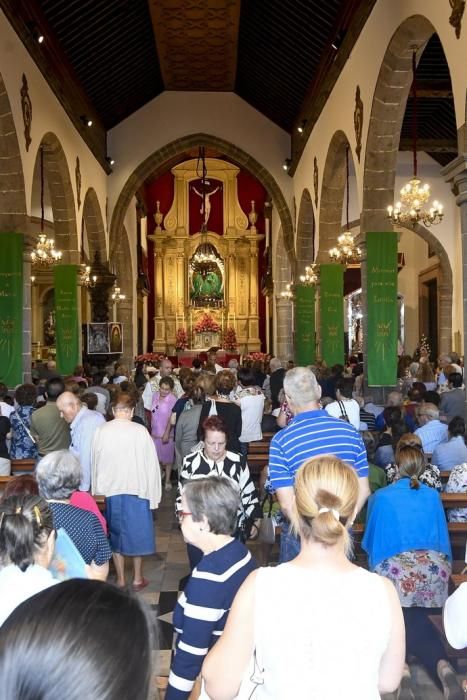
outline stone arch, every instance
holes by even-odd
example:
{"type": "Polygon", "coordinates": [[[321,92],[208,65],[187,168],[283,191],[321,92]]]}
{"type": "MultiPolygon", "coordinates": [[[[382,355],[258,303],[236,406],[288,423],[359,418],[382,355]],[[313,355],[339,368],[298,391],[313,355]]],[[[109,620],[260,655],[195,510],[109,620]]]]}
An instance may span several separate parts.
{"type": "Polygon", "coordinates": [[[281,189],[271,174],[257,161],[250,155],[237,146],[220,138],[205,133],[198,133],[179,138],[167,144],[153,153],[140,164],[128,178],[117,200],[112,216],[110,231],[110,240],[117,236],[122,229],[125,215],[132,198],[136,192],[150,175],[155,176],[162,174],[179,162],[180,155],[191,149],[201,146],[210,147],[220,151],[237,164],[252,173],[263,185],[270,195],[281,222],[285,249],[292,265],[294,261],[294,229],[291,214],[281,189]]]}
{"type": "Polygon", "coordinates": [[[123,358],[127,363],[131,364],[133,360],[133,340],[134,336],[133,327],[133,306],[134,288],[132,268],[132,261],[128,235],[125,226],[122,226],[120,235],[113,240],[113,244],[109,256],[112,268],[115,272],[120,289],[122,294],[125,294],[125,299],[117,305],[117,320],[123,324],[123,335],[124,339],[123,358]]]}
{"type": "Polygon", "coordinates": [[[342,216],[346,183],[346,148],[349,147],[349,161],[352,157],[352,152],[347,135],[339,129],[334,134],[330,142],[325,163],[321,191],[319,217],[319,246],[317,260],[322,263],[329,262],[328,255],[328,250],[335,245],[338,236],[342,230],[342,216]]]}
{"type": "Polygon", "coordinates": [[[27,229],[27,213],[25,189],[23,169],[16,129],[11,109],[10,102],[2,76],[0,75],[0,110],[1,115],[0,124],[0,231],[17,232],[24,233],[27,229]]]}
{"type": "MultiPolygon", "coordinates": [[[[387,219],[387,206],[394,201],[394,188],[401,130],[408,97],[412,82],[412,50],[416,46],[420,56],[427,43],[436,30],[428,19],[420,15],[416,15],[409,18],[402,23],[391,38],[381,65],[373,97],[366,147],[363,180],[363,197],[361,221],[361,231],[387,231],[390,226],[387,219]]],[[[418,225],[411,229],[428,243],[439,257],[441,270],[439,331],[441,352],[450,351],[452,344],[452,304],[453,288],[452,271],[448,256],[440,241],[425,227],[418,225]]]]}
{"type": "Polygon", "coordinates": [[[309,190],[305,188],[302,194],[298,214],[297,229],[296,252],[296,274],[303,274],[305,266],[314,262],[315,248],[315,220],[312,199],[309,190]]]}
{"type": "Polygon", "coordinates": [[[44,175],[45,185],[48,189],[53,216],[54,234],[56,247],[63,252],[63,263],[79,263],[79,248],[77,231],[76,214],[74,195],[66,156],[60,141],[54,133],[48,132],[42,138],[37,153],[34,168],[32,195],[32,205],[40,199],[40,149],[44,146],[44,175]]]}
{"type": "Polygon", "coordinates": [[[93,187],[89,187],[86,193],[83,204],[83,219],[86,229],[89,251],[89,256],[91,263],[95,253],[99,251],[102,262],[107,261],[107,247],[104,223],[97,195],[93,187]]]}

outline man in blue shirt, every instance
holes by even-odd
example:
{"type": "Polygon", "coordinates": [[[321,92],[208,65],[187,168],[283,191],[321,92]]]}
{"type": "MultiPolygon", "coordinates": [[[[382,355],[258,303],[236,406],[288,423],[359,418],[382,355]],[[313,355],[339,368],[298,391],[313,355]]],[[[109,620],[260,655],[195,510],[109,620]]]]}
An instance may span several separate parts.
{"type": "Polygon", "coordinates": [[[437,445],[446,440],[448,436],[448,426],[439,420],[439,410],[433,403],[422,403],[418,410],[418,418],[420,426],[414,433],[421,439],[423,451],[428,455],[432,454],[437,445]]]}
{"type": "Polygon", "coordinates": [[[320,406],[321,389],[312,370],[298,366],[287,373],[284,380],[284,389],[287,401],[295,416],[290,424],[272,437],[269,456],[269,486],[275,491],[286,521],[282,527],[280,561],[284,562],[292,559],[298,554],[300,547],[299,539],[290,531],[289,518],[293,504],[295,473],[306,460],[320,455],[331,454],[341,459],[354,468],[359,478],[360,494],[357,506],[357,512],[361,509],[370,494],[367,457],[365,447],[359,434],[353,426],[343,420],[328,415],[320,406]]]}

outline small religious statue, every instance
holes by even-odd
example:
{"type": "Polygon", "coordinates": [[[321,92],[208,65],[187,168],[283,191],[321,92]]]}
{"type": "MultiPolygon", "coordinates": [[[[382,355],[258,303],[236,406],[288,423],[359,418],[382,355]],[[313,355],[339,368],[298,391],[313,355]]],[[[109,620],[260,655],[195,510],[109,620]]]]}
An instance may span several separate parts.
{"type": "Polygon", "coordinates": [[[210,216],[211,208],[210,197],[216,193],[221,187],[218,186],[210,192],[204,192],[204,194],[200,192],[193,185],[193,191],[200,197],[202,201],[200,211],[201,215],[205,214],[204,215],[203,223],[206,227],[210,216]]]}
{"type": "Polygon", "coordinates": [[[50,311],[47,317],[44,322],[44,337],[46,345],[53,345],[55,342],[56,333],[55,328],[55,315],[53,311],[50,311]]]}

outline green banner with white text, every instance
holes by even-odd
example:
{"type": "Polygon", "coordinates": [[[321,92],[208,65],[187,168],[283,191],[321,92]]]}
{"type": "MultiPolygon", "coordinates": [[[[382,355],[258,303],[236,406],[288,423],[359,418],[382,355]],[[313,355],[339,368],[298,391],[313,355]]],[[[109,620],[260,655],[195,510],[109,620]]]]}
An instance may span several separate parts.
{"type": "Polygon", "coordinates": [[[320,269],[320,319],[321,357],[328,367],[344,363],[344,311],[343,284],[344,266],[337,264],[321,264],[320,269]]]}
{"type": "Polygon", "coordinates": [[[79,336],[78,313],[78,296],[77,265],[56,265],[54,269],[55,303],[56,321],[56,359],[58,371],[64,375],[70,375],[79,362],[79,336]]]}
{"type": "Polygon", "coordinates": [[[388,386],[395,385],[397,380],[397,362],[398,314],[397,291],[398,259],[398,234],[394,232],[368,232],[366,236],[367,264],[367,360],[368,386],[388,386]]]}
{"type": "Polygon", "coordinates": [[[9,387],[13,387],[22,382],[22,325],[23,303],[23,235],[16,233],[0,233],[0,381],[4,383],[9,387]]]}
{"type": "Polygon", "coordinates": [[[316,351],[315,348],[315,286],[298,285],[295,290],[295,361],[298,366],[306,366],[315,362],[316,351]]]}

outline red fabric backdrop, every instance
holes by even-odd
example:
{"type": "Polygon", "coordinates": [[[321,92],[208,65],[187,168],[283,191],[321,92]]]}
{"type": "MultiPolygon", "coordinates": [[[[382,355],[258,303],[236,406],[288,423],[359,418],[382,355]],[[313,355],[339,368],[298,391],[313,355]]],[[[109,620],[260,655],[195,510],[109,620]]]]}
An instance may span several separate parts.
{"type": "MultiPolygon", "coordinates": [[[[160,200],[160,209],[165,217],[171,206],[174,195],[174,177],[170,171],[145,185],[145,195],[148,218],[147,230],[148,234],[154,234],[155,227],[154,216],[156,209],[156,201],[160,200]]],[[[255,200],[255,209],[258,215],[256,226],[259,234],[264,234],[264,204],[267,198],[267,193],[264,187],[249,172],[241,170],[238,176],[238,196],[241,207],[247,216],[251,209],[251,201],[255,200]]],[[[259,242],[258,267],[258,297],[259,335],[261,342],[261,350],[265,352],[266,342],[266,308],[265,299],[260,290],[260,283],[266,268],[266,261],[264,256],[265,244],[264,239],[259,242]]],[[[148,301],[148,350],[152,350],[152,342],[154,337],[155,296],[154,273],[154,247],[152,242],[148,241],[149,280],[151,291],[148,301]]],[[[211,212],[208,225],[209,230],[224,235],[224,222],[222,209],[223,193],[220,188],[211,198],[211,212]]],[[[190,234],[199,232],[201,225],[201,198],[190,190],[189,202],[190,234]]],[[[213,190],[221,183],[213,178],[209,178],[210,184],[208,192],[213,190]]],[[[193,181],[196,188],[201,192],[201,181],[193,181]]]]}

